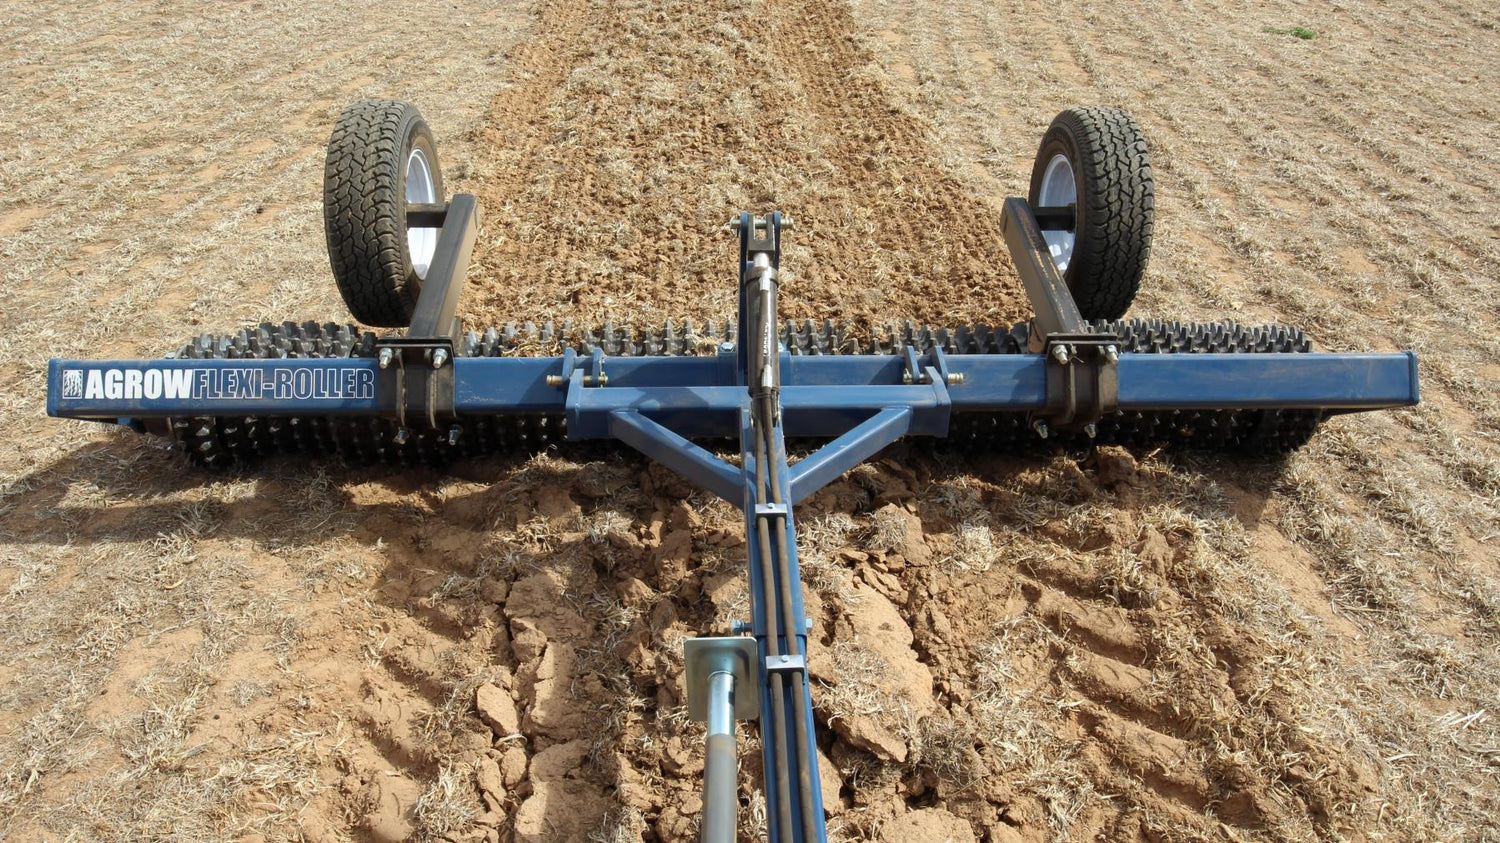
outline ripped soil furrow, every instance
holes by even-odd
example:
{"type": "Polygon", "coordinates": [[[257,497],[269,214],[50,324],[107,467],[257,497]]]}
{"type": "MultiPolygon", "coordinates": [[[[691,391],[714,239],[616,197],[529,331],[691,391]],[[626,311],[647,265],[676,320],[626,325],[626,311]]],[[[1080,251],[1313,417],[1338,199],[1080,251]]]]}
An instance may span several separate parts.
{"type": "MultiPolygon", "coordinates": [[[[892,268],[904,295],[891,302],[904,309],[883,315],[941,324],[963,322],[1001,312],[1024,313],[999,233],[997,208],[977,197],[942,168],[943,152],[934,146],[934,130],[912,112],[872,74],[874,57],[858,43],[864,32],[844,3],[775,3],[769,45],[779,60],[774,65],[790,73],[810,106],[823,141],[821,150],[834,167],[834,181],[849,190],[857,204],[877,211],[869,218],[874,232],[848,244],[851,251],[871,242],[877,250],[910,254],[910,260],[892,268]],[[1002,299],[975,310],[974,291],[981,289],[1002,299]]],[[[856,230],[828,232],[833,237],[854,235],[856,230]]]]}
{"type": "MultiPolygon", "coordinates": [[[[789,236],[782,304],[788,316],[831,318],[866,325],[896,317],[938,322],[1004,321],[1023,312],[1001,245],[993,207],[967,194],[942,168],[928,128],[867,73],[871,56],[851,44],[852,20],[844,7],[767,7],[765,14],[678,2],[652,6],[640,3],[590,5],[573,36],[582,46],[561,56],[540,51],[571,68],[547,110],[512,108],[503,95],[478,143],[505,163],[478,188],[488,208],[505,209],[477,252],[483,271],[468,308],[482,321],[559,318],[598,323],[632,314],[679,319],[686,314],[723,318],[734,312],[733,243],[720,228],[735,209],[782,210],[796,216],[800,227],[789,236]],[[545,146],[509,143],[516,136],[548,138],[545,146]]],[[[550,88],[555,66],[535,73],[550,88]]]]}

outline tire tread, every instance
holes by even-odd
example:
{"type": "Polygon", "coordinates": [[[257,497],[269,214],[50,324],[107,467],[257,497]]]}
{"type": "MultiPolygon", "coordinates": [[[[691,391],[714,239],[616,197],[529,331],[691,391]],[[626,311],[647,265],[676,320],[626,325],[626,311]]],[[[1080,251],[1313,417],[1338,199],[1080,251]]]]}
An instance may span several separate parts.
{"type": "Polygon", "coordinates": [[[1042,143],[1032,177],[1030,200],[1035,203],[1039,194],[1041,174],[1053,151],[1049,147],[1059,141],[1068,148],[1082,175],[1079,185],[1080,219],[1074,253],[1064,277],[1083,316],[1088,320],[1122,318],[1135,298],[1148,263],[1154,224],[1154,180],[1145,138],[1135,120],[1121,108],[1095,107],[1072,107],[1057,116],[1042,143]]]}
{"type": "MultiPolygon", "coordinates": [[[[420,288],[411,267],[406,245],[404,183],[405,152],[410,138],[429,133],[416,106],[393,100],[366,100],[344,110],[331,135],[325,163],[324,188],[325,232],[332,271],[341,294],[355,320],[375,327],[402,327],[409,323],[420,288]]],[[[440,193],[441,179],[435,154],[429,162],[440,193]]]]}

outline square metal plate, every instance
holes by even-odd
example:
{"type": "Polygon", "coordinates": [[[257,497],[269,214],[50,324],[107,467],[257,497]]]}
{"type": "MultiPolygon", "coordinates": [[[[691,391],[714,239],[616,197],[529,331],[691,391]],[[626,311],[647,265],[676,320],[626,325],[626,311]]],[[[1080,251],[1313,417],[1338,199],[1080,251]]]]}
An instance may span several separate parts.
{"type": "Polygon", "coordinates": [[[727,671],[735,677],[734,716],[736,720],[757,718],[760,712],[761,692],[758,668],[758,651],[755,638],[746,636],[704,637],[688,639],[684,645],[689,716],[694,720],[707,721],[709,707],[708,700],[709,679],[715,672],[727,671]]]}

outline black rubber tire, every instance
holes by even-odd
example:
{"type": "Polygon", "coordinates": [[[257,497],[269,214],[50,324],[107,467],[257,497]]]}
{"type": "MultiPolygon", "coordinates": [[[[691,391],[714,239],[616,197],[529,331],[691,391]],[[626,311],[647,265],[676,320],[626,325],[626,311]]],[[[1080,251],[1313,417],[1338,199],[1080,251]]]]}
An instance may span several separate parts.
{"type": "Polygon", "coordinates": [[[346,108],[333,130],[326,157],[324,189],[325,230],[330,261],[338,289],[355,320],[377,327],[408,327],[423,283],[409,254],[405,220],[407,161],[413,149],[420,150],[427,161],[438,203],[443,201],[442,174],[432,134],[415,105],[393,100],[368,100],[346,108]]]}
{"type": "Polygon", "coordinates": [[[1044,173],[1050,161],[1058,154],[1068,157],[1078,194],[1075,218],[1076,242],[1064,277],[1084,320],[1121,319],[1134,299],[1147,266],[1153,229],[1154,205],[1153,177],[1146,142],[1135,120],[1122,109],[1106,107],[1076,107],[1063,111],[1054,119],[1039,148],[1030,180],[1029,202],[1037,207],[1044,173]]]}

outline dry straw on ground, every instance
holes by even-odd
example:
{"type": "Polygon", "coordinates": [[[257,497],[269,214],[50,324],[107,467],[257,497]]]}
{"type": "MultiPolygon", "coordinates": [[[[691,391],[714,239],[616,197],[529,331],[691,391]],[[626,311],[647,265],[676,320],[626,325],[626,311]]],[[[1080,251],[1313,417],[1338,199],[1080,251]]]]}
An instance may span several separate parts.
{"type": "MultiPolygon", "coordinates": [[[[487,214],[464,311],[472,321],[724,318],[733,309],[732,248],[717,229],[734,209],[782,207],[802,222],[787,251],[785,302],[790,315],[866,322],[907,317],[950,324],[1018,318],[1022,300],[995,232],[999,199],[1023,191],[1036,141],[1055,111],[1071,103],[1119,104],[1137,114],[1157,157],[1158,236],[1138,315],[1298,323],[1329,350],[1419,350],[1426,403],[1413,410],[1333,420],[1305,451],[1278,465],[1175,454],[981,455],[903,444],[808,502],[801,521],[821,670],[817,692],[833,835],[847,840],[969,831],[978,839],[1493,840],[1500,806],[1500,397],[1494,297],[1500,272],[1497,14],[1491,4],[1167,4],[545,0],[437,13],[318,1],[229,5],[11,3],[1,8],[0,247],[5,319],[0,390],[0,645],[0,834],[10,839],[681,839],[695,833],[701,731],[683,711],[680,642],[745,614],[739,515],[657,467],[605,448],[457,465],[448,475],[284,461],[214,476],[190,468],[160,444],[42,417],[47,356],[157,355],[195,334],[266,320],[342,318],[323,253],[318,201],[323,139],[342,105],[369,95],[416,100],[435,126],[450,188],[478,192],[487,214]],[[472,709],[486,683],[516,703],[516,732],[498,735],[472,709]]],[[[744,737],[746,818],[764,829],[754,730],[744,737]]]]}

